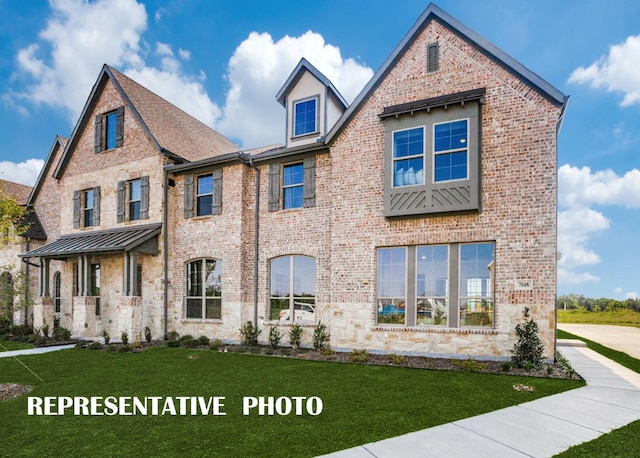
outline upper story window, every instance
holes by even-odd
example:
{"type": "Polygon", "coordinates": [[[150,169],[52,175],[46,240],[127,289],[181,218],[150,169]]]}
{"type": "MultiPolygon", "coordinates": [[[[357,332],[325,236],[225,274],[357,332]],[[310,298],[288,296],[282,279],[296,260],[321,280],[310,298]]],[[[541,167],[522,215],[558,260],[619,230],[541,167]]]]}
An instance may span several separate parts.
{"type": "Polygon", "coordinates": [[[119,147],[123,146],[124,128],[124,107],[120,107],[115,110],[97,115],[95,121],[94,152],[97,153],[119,147]]]}
{"type": "Polygon", "coordinates": [[[444,326],[452,328],[467,327],[494,327],[494,300],[493,296],[495,243],[491,242],[442,245],[412,246],[381,248],[377,249],[377,285],[378,289],[377,306],[377,324],[388,324],[412,326],[444,326]]]}
{"type": "Polygon", "coordinates": [[[100,226],[100,187],[95,187],[80,191],[80,190],[74,192],[73,201],[73,224],[74,228],[100,226]]]}
{"type": "Polygon", "coordinates": [[[297,255],[274,258],[270,262],[270,319],[286,322],[304,322],[315,323],[315,281],[316,263],[313,257],[297,255]]]}
{"type": "Polygon", "coordinates": [[[198,175],[190,174],[184,176],[184,218],[191,218],[195,216],[218,215],[222,213],[222,191],[223,173],[222,169],[215,169],[209,173],[206,173],[198,175]]]}
{"type": "Polygon", "coordinates": [[[485,88],[458,93],[384,108],[380,116],[385,125],[384,180],[384,213],[385,217],[419,215],[465,211],[479,211],[481,207],[481,114],[485,88]]]}
{"type": "Polygon", "coordinates": [[[394,187],[424,184],[424,146],[425,142],[424,133],[424,127],[415,128],[393,132],[393,153],[394,187]]]}
{"type": "Polygon", "coordinates": [[[468,120],[464,119],[434,125],[434,182],[441,182],[445,181],[467,179],[468,175],[468,154],[467,150],[468,142],[468,120]]]}
{"type": "Polygon", "coordinates": [[[283,209],[291,209],[315,206],[315,191],[316,161],[315,156],[305,158],[301,163],[287,164],[273,163],[269,164],[269,211],[277,211],[283,209]]]}
{"type": "Polygon", "coordinates": [[[145,176],[140,178],[126,181],[118,181],[118,188],[117,215],[117,222],[132,221],[144,219],[148,219],[149,195],[149,176],[145,176]]]}
{"type": "Polygon", "coordinates": [[[207,174],[205,175],[201,175],[197,177],[196,188],[196,216],[212,215],[213,187],[213,178],[212,174],[207,174]]]}
{"type": "Polygon", "coordinates": [[[185,314],[186,318],[213,319],[222,319],[221,313],[222,261],[214,259],[199,259],[189,262],[186,266],[186,307],[185,314]]]}
{"type": "Polygon", "coordinates": [[[299,136],[314,133],[318,131],[317,123],[318,113],[317,113],[318,97],[313,98],[297,102],[294,102],[294,136],[299,136]]]}

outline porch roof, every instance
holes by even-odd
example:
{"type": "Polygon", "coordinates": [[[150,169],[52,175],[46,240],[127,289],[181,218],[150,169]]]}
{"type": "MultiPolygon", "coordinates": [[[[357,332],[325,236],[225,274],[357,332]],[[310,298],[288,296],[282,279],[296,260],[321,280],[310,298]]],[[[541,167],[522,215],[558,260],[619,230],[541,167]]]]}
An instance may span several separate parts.
{"type": "Polygon", "coordinates": [[[156,224],[142,225],[131,227],[63,235],[53,242],[29,251],[19,256],[26,258],[34,257],[63,259],[72,256],[84,254],[114,252],[122,252],[136,250],[152,254],[157,253],[157,236],[160,232],[162,227],[161,222],[156,224]]]}

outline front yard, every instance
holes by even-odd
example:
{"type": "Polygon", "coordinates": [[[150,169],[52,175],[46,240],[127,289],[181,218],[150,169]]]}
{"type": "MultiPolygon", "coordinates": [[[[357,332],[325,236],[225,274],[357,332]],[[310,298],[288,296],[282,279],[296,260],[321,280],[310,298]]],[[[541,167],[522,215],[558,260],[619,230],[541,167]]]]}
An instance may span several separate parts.
{"type": "Polygon", "coordinates": [[[129,455],[170,456],[313,456],[338,450],[479,414],[581,386],[581,381],[453,371],[445,371],[299,360],[295,359],[177,348],[153,348],[140,353],[124,353],[75,349],[19,358],[45,382],[40,381],[14,358],[0,358],[0,383],[10,382],[31,385],[35,389],[26,395],[0,402],[1,451],[11,456],[122,456],[129,455]],[[224,416],[157,415],[137,416],[76,416],[69,410],[62,416],[28,416],[28,397],[93,397],[178,397],[183,396],[224,397],[224,416]],[[260,416],[256,409],[243,416],[243,397],[319,397],[324,408],[319,415],[260,416]],[[533,392],[513,390],[516,384],[533,388],[533,392]]]}

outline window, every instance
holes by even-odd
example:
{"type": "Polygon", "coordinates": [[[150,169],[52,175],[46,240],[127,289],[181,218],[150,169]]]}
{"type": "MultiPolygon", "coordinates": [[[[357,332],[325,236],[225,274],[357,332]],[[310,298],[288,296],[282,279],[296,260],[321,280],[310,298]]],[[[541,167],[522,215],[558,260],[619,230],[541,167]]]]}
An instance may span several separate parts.
{"type": "Polygon", "coordinates": [[[189,174],[184,176],[184,218],[190,218],[195,216],[218,215],[222,213],[222,184],[223,174],[222,169],[215,169],[209,173],[197,175],[189,174]]]}
{"type": "Polygon", "coordinates": [[[385,125],[384,176],[383,208],[385,217],[422,215],[481,210],[481,123],[482,101],[486,91],[481,88],[388,107],[379,115],[385,125]]]}
{"type": "Polygon", "coordinates": [[[186,275],[187,286],[186,307],[186,318],[211,319],[221,319],[221,291],[222,269],[222,261],[211,259],[200,259],[188,263],[186,275]]]}
{"type": "Polygon", "coordinates": [[[284,201],[283,206],[284,209],[293,208],[299,208],[303,207],[303,183],[304,171],[302,163],[286,165],[283,168],[283,197],[284,201]]]}
{"type": "Polygon", "coordinates": [[[117,222],[132,221],[144,219],[148,219],[149,195],[149,177],[145,176],[140,178],[127,181],[118,181],[117,211],[117,222]]]}
{"type": "Polygon", "coordinates": [[[408,186],[413,185],[421,185],[424,181],[424,127],[417,128],[399,131],[393,133],[393,159],[394,181],[394,187],[408,186]]]}
{"type": "Polygon", "coordinates": [[[54,299],[54,313],[61,313],[61,273],[57,271],[54,275],[54,289],[53,293],[54,299]]]}
{"type": "Polygon", "coordinates": [[[101,315],[100,304],[100,293],[101,275],[100,264],[96,263],[92,263],[90,266],[90,295],[95,297],[95,315],[101,315]]]}
{"type": "Polygon", "coordinates": [[[113,111],[97,115],[95,119],[94,153],[97,153],[119,147],[123,146],[124,122],[124,107],[120,107],[113,111]]]}
{"type": "Polygon", "coordinates": [[[434,125],[434,182],[441,182],[445,181],[466,179],[468,176],[468,161],[467,150],[468,128],[468,121],[465,119],[451,122],[438,124],[434,125]]]}
{"type": "Polygon", "coordinates": [[[79,191],[75,191],[74,194],[73,214],[74,220],[73,224],[74,228],[100,226],[100,186],[79,191]]]}
{"type": "Polygon", "coordinates": [[[316,160],[314,155],[306,158],[300,163],[282,165],[279,163],[273,163],[269,164],[269,211],[277,211],[283,209],[306,208],[315,206],[315,178],[316,160]]]}
{"type": "Polygon", "coordinates": [[[316,267],[314,258],[300,255],[276,257],[270,261],[270,319],[287,323],[298,322],[315,323],[315,275],[316,267]]]}
{"type": "Polygon", "coordinates": [[[452,328],[463,327],[493,327],[494,319],[493,283],[494,279],[494,242],[480,243],[379,248],[377,252],[377,324],[389,324],[413,326],[439,326],[452,328]]]}
{"type": "Polygon", "coordinates": [[[492,326],[494,321],[493,281],[494,277],[493,271],[494,267],[494,243],[484,243],[482,244],[466,244],[460,246],[460,278],[459,285],[460,291],[459,295],[460,303],[460,326],[492,326]]]}
{"type": "Polygon", "coordinates": [[[206,175],[197,176],[196,197],[196,216],[212,215],[213,186],[213,177],[211,173],[206,175]]]}
{"type": "Polygon", "coordinates": [[[294,103],[294,136],[299,136],[317,132],[316,122],[317,118],[317,98],[310,99],[294,103]]]}

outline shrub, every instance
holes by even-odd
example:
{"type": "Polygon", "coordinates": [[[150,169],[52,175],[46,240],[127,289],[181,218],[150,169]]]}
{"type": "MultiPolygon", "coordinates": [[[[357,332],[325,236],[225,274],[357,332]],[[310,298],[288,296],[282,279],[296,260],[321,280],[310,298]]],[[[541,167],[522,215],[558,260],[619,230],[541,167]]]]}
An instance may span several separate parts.
{"type": "Polygon", "coordinates": [[[387,355],[387,358],[391,364],[393,364],[400,365],[404,363],[404,357],[400,355],[394,354],[391,354],[387,355]]]}
{"type": "Polygon", "coordinates": [[[188,334],[186,334],[178,339],[180,346],[187,348],[192,348],[196,346],[197,342],[192,335],[188,334]]]}
{"type": "Polygon", "coordinates": [[[282,334],[277,326],[272,326],[271,328],[270,326],[269,337],[269,344],[271,348],[278,348],[279,346],[280,341],[282,337],[282,334]]]}
{"type": "Polygon", "coordinates": [[[121,334],[121,340],[123,345],[126,346],[128,345],[128,339],[129,341],[128,334],[126,331],[122,331],[121,334]]]}
{"type": "Polygon", "coordinates": [[[177,341],[179,338],[179,333],[175,331],[171,331],[167,333],[166,340],[171,341],[177,341]]]}
{"type": "Polygon", "coordinates": [[[291,327],[289,331],[289,341],[292,347],[299,348],[301,344],[301,340],[303,329],[298,323],[294,323],[291,327]]]}
{"type": "Polygon", "coordinates": [[[240,333],[244,336],[244,344],[248,346],[258,346],[258,336],[262,332],[258,327],[254,327],[253,323],[251,321],[247,321],[245,325],[240,329],[240,333]]]}
{"type": "Polygon", "coordinates": [[[319,321],[314,330],[313,337],[313,345],[314,349],[319,350],[324,349],[326,345],[330,338],[330,334],[326,330],[327,328],[325,324],[319,321]]]}
{"type": "Polygon", "coordinates": [[[103,336],[105,345],[108,345],[110,341],[110,337],[108,332],[105,330],[103,330],[102,335],[103,336]]]}
{"type": "Polygon", "coordinates": [[[197,345],[202,346],[209,346],[210,342],[210,340],[207,336],[203,335],[201,335],[196,341],[197,345]]]}
{"type": "Polygon", "coordinates": [[[483,372],[486,370],[487,364],[478,361],[471,357],[466,360],[452,360],[452,364],[453,364],[468,372],[483,372]]]}
{"type": "Polygon", "coordinates": [[[41,331],[44,337],[47,338],[49,337],[49,334],[50,328],[48,324],[47,324],[43,326],[42,325],[41,331]]]}
{"type": "Polygon", "coordinates": [[[366,349],[360,349],[362,350],[354,349],[353,350],[350,355],[350,358],[352,362],[366,363],[369,359],[369,355],[366,349]]]}
{"type": "Polygon", "coordinates": [[[147,343],[151,342],[152,338],[151,330],[150,330],[149,326],[146,326],[144,329],[145,339],[147,343]]]}
{"type": "Polygon", "coordinates": [[[219,339],[215,339],[215,340],[211,342],[209,348],[212,350],[218,350],[225,345],[223,341],[219,339]]]}
{"type": "Polygon", "coordinates": [[[525,322],[517,325],[515,330],[519,340],[514,344],[512,362],[516,367],[529,369],[542,367],[544,347],[538,335],[538,325],[530,316],[528,307],[525,307],[523,314],[525,322]]]}

